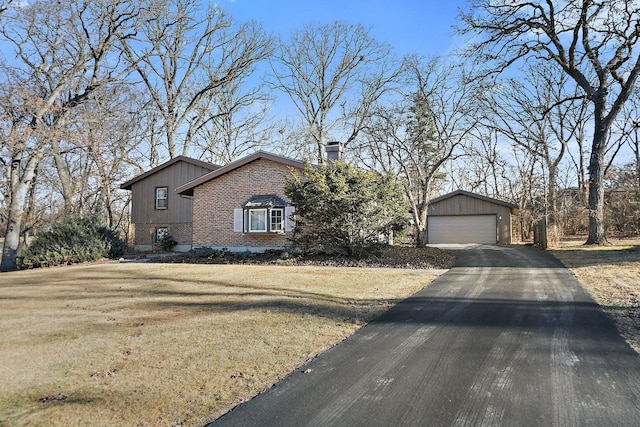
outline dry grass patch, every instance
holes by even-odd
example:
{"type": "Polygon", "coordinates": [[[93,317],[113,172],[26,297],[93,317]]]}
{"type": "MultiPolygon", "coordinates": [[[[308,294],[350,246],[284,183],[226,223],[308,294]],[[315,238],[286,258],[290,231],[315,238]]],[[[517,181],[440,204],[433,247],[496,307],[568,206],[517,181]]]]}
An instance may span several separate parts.
{"type": "Polygon", "coordinates": [[[187,265],[123,263],[107,263],[9,273],[0,276],[0,391],[0,425],[66,426],[71,425],[138,425],[142,426],[199,425],[265,389],[315,355],[333,345],[396,302],[415,292],[433,280],[436,273],[422,270],[374,269],[248,265],[187,265]]]}
{"type": "Polygon", "coordinates": [[[640,352],[640,240],[613,240],[611,246],[599,247],[582,245],[582,241],[563,242],[552,253],[574,272],[576,276],[593,297],[613,319],[621,332],[636,351],[640,352]]]}

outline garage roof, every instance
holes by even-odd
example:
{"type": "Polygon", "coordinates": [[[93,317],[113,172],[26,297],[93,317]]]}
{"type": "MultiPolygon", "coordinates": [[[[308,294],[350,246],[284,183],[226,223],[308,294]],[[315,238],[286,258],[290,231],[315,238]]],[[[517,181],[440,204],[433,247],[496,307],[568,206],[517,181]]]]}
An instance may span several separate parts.
{"type": "Polygon", "coordinates": [[[459,189],[450,193],[431,199],[429,203],[433,205],[434,204],[453,197],[460,195],[471,197],[486,201],[492,203],[508,207],[511,209],[511,214],[517,215],[518,213],[519,206],[515,204],[501,200],[459,189]]]}

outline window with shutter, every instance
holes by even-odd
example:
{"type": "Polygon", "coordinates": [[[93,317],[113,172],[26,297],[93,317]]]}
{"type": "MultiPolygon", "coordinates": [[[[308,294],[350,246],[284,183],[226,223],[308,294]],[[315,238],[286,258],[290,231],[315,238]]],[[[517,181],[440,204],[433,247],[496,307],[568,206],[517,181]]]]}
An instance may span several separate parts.
{"type": "Polygon", "coordinates": [[[290,206],[285,208],[285,230],[286,232],[290,232],[294,230],[295,226],[295,221],[294,217],[295,211],[295,207],[290,206]]]}
{"type": "Polygon", "coordinates": [[[243,225],[244,221],[243,214],[243,209],[234,209],[234,224],[233,228],[234,232],[243,232],[243,225]]]}
{"type": "Polygon", "coordinates": [[[273,194],[271,195],[255,195],[248,199],[243,205],[243,209],[234,209],[234,231],[248,233],[270,233],[277,234],[293,230],[293,225],[292,218],[290,218],[294,211],[293,207],[287,207],[287,202],[279,196],[273,194]]]}

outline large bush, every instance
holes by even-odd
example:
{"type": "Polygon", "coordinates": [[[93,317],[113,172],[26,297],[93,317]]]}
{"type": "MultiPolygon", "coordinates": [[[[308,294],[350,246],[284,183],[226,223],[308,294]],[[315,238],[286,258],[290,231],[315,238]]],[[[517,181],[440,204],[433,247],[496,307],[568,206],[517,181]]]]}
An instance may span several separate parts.
{"type": "Polygon", "coordinates": [[[62,222],[53,224],[49,231],[39,233],[33,243],[23,253],[18,259],[18,269],[25,269],[85,262],[108,257],[111,258],[120,256],[125,253],[126,245],[113,230],[109,229],[98,217],[93,217],[68,219],[62,222]]]}
{"type": "Polygon", "coordinates": [[[307,166],[301,176],[296,175],[287,181],[285,189],[286,194],[296,208],[296,224],[293,237],[293,244],[308,252],[341,253],[354,257],[362,257],[376,247],[382,239],[392,231],[398,231],[406,225],[408,208],[404,200],[402,189],[397,184],[394,177],[357,169],[343,162],[337,162],[319,167],[307,166]]]}

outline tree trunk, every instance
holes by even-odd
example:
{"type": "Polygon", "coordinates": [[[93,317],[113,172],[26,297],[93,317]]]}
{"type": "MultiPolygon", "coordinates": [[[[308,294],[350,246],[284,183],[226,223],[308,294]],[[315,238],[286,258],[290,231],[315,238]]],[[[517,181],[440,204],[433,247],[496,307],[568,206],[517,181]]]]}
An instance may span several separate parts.
{"type": "Polygon", "coordinates": [[[415,228],[415,246],[419,248],[424,248],[428,242],[427,217],[427,204],[423,202],[423,206],[420,207],[414,206],[414,211],[417,214],[414,214],[415,228]]]}
{"type": "Polygon", "coordinates": [[[549,163],[548,170],[549,179],[548,186],[548,195],[549,199],[548,201],[550,212],[551,225],[558,226],[560,222],[559,220],[559,216],[557,198],[557,166],[549,163]]]}
{"type": "Polygon", "coordinates": [[[176,155],[176,151],[174,135],[173,128],[172,126],[166,125],[167,127],[166,131],[167,139],[167,143],[169,154],[170,159],[172,159],[177,156],[176,155]]]}
{"type": "Polygon", "coordinates": [[[633,149],[635,156],[635,162],[636,176],[637,192],[640,196],[640,145],[636,139],[635,143],[635,147],[633,147],[633,149]]]}
{"type": "Polygon", "coordinates": [[[416,239],[415,243],[417,248],[423,248],[426,246],[428,238],[427,233],[426,227],[420,227],[416,226],[416,239]]]}
{"type": "Polygon", "coordinates": [[[585,245],[605,245],[609,243],[606,236],[604,221],[604,156],[606,137],[606,133],[602,125],[602,121],[598,120],[597,107],[596,110],[596,124],[589,166],[588,211],[589,211],[589,225],[588,238],[585,245]]]}
{"type": "Polygon", "coordinates": [[[11,196],[7,219],[7,225],[0,266],[0,272],[11,271],[17,269],[17,256],[20,243],[21,230],[25,207],[29,193],[32,180],[34,177],[37,166],[42,156],[38,155],[30,158],[21,177],[20,174],[20,160],[16,159],[12,160],[10,175],[11,196]]]}
{"type": "Polygon", "coordinates": [[[60,152],[59,141],[52,141],[52,153],[57,173],[60,181],[64,205],[64,215],[72,215],[74,210],[73,198],[74,190],[71,181],[71,177],[66,163],[61,153],[60,152]]]}
{"type": "Polygon", "coordinates": [[[585,185],[586,181],[585,175],[584,160],[585,154],[584,149],[580,143],[580,157],[579,182],[578,186],[579,192],[579,202],[581,203],[581,207],[584,207],[588,198],[588,190],[585,185]]]}
{"type": "Polygon", "coordinates": [[[14,271],[17,267],[17,252],[20,241],[21,213],[17,215],[15,213],[16,210],[12,204],[9,213],[9,218],[6,231],[2,254],[2,260],[0,264],[0,272],[14,271]]]}

